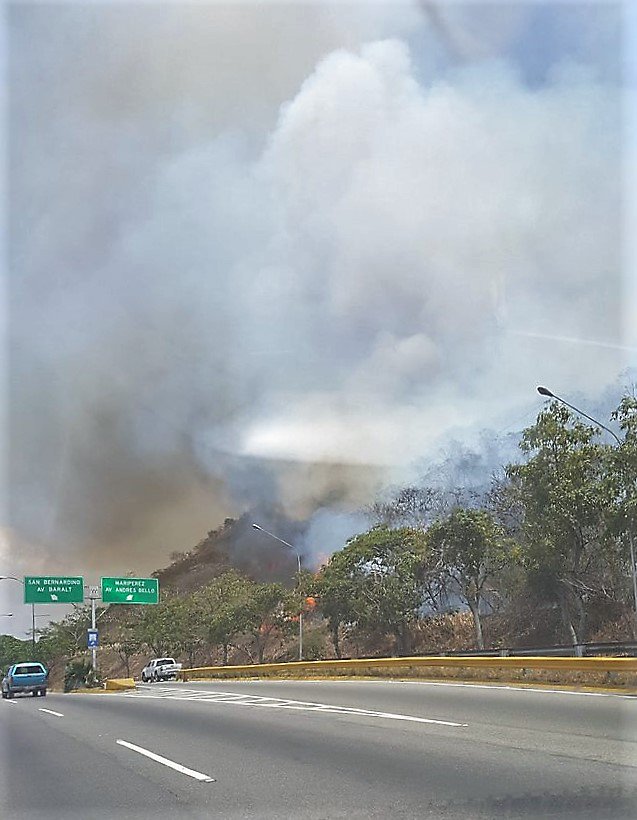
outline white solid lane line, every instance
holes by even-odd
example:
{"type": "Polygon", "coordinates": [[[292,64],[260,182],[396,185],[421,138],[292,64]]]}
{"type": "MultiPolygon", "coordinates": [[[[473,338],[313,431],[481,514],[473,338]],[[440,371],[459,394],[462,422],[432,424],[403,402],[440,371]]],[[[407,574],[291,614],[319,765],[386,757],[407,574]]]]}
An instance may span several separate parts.
{"type": "Polygon", "coordinates": [[[150,751],[124,740],[118,739],[116,743],[129,749],[139,753],[153,760],[177,771],[183,774],[203,782],[215,782],[214,779],[207,775],[188,768],[150,751]]]}
{"type": "MultiPolygon", "coordinates": [[[[573,696],[577,696],[611,698],[618,698],[636,701],[635,695],[629,694],[623,694],[616,692],[602,692],[582,691],[563,689],[542,688],[525,685],[504,685],[458,682],[420,681],[409,681],[405,680],[399,682],[411,685],[473,688],[502,690],[520,692],[531,692],[545,694],[559,694],[573,696]]],[[[376,683],[382,681],[366,681],[366,683],[376,683]]]]}
{"type": "Polygon", "coordinates": [[[38,710],[58,717],[63,717],[64,715],[63,714],[56,711],[45,708],[39,708],[38,710]]]}

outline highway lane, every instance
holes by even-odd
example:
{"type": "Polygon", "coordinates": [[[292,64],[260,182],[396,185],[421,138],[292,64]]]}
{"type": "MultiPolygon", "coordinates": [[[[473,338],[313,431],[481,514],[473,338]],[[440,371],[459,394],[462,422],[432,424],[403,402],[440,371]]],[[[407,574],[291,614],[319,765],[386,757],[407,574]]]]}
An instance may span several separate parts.
{"type": "MultiPolygon", "coordinates": [[[[308,701],[317,697],[324,703],[433,717],[439,715],[455,721],[477,725],[511,727],[517,730],[533,730],[554,735],[560,733],[593,737],[597,741],[605,738],[631,742],[637,740],[637,698],[606,693],[564,692],[541,688],[443,682],[367,680],[348,680],[292,681],[270,680],[179,682],[165,684],[159,688],[227,691],[308,701]]],[[[150,694],[156,694],[154,685],[145,689],[150,694]]]]}
{"type": "Polygon", "coordinates": [[[367,817],[637,817],[637,699],[501,689],[377,681],[216,681],[152,685],[126,695],[49,695],[46,699],[26,698],[0,703],[2,794],[3,818],[145,817],[296,818],[367,817]],[[137,748],[159,756],[160,760],[148,758],[137,748]],[[168,765],[183,766],[190,774],[168,765]]]}

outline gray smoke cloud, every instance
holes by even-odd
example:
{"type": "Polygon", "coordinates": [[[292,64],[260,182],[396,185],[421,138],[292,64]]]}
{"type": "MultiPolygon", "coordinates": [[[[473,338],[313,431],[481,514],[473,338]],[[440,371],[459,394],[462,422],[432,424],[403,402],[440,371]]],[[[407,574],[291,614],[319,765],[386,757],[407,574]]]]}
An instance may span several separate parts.
{"type": "Polygon", "coordinates": [[[174,550],[188,548],[225,517],[272,504],[293,519],[310,519],[303,544],[314,557],[335,548],[361,524],[354,511],[458,431],[508,426],[531,403],[534,386],[543,381],[561,390],[598,391],[635,357],[622,334],[622,99],[619,12],[615,7],[561,10],[549,21],[535,5],[483,9],[493,23],[477,25],[477,6],[418,4],[269,4],[12,6],[9,11],[10,57],[9,296],[9,482],[3,567],[153,570],[174,550]],[[544,25],[553,35],[545,58],[536,53],[544,25]],[[606,343],[581,347],[578,338],[606,343]]]}

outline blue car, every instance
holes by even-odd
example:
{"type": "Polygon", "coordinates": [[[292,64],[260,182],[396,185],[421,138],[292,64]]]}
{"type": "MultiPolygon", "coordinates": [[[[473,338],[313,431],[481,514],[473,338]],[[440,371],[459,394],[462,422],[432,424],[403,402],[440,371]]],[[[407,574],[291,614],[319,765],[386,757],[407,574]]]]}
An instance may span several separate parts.
{"type": "Polygon", "coordinates": [[[48,681],[48,671],[40,662],[29,662],[11,665],[1,683],[2,699],[11,698],[17,693],[30,693],[34,696],[46,696],[48,681]]]}

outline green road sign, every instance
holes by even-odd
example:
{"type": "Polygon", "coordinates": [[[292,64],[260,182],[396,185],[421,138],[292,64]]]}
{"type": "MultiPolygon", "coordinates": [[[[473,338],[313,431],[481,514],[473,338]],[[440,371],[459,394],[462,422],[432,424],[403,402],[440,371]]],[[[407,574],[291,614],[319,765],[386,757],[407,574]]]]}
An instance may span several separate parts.
{"type": "Polygon", "coordinates": [[[82,603],[84,599],[84,582],[83,577],[71,576],[24,576],[24,600],[26,604],[47,603],[82,603]]]}
{"type": "Polygon", "coordinates": [[[151,578],[105,577],[101,579],[102,597],[102,603],[137,604],[157,604],[159,600],[159,583],[157,579],[151,578]]]}

